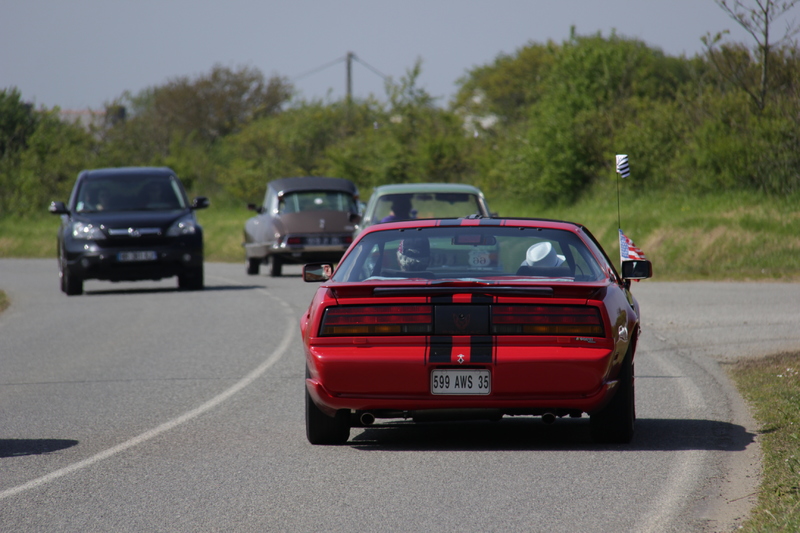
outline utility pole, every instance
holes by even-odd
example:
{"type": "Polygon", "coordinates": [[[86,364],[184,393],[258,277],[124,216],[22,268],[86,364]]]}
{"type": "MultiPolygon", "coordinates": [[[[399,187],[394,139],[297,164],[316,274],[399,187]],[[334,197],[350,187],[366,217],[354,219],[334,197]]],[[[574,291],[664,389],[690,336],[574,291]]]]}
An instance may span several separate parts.
{"type": "Polygon", "coordinates": [[[351,52],[348,52],[346,58],[346,99],[348,104],[350,103],[352,96],[352,61],[355,55],[351,52]]]}

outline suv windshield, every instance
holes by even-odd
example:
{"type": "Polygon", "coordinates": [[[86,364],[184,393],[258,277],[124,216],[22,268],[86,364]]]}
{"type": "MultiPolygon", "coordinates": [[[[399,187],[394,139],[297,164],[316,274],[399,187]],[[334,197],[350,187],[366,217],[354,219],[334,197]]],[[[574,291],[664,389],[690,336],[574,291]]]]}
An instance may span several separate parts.
{"type": "Polygon", "coordinates": [[[605,277],[603,270],[595,257],[579,236],[569,231],[547,228],[495,226],[450,226],[439,227],[376,231],[365,235],[350,251],[337,270],[333,280],[344,282],[399,278],[449,279],[464,280],[510,277],[517,279],[544,278],[562,281],[598,281],[605,277]]]}
{"type": "Polygon", "coordinates": [[[185,209],[187,205],[186,198],[179,183],[170,177],[148,176],[116,176],[112,178],[87,179],[83,182],[77,194],[76,212],[83,212],[147,210],[164,210],[185,209]]]}

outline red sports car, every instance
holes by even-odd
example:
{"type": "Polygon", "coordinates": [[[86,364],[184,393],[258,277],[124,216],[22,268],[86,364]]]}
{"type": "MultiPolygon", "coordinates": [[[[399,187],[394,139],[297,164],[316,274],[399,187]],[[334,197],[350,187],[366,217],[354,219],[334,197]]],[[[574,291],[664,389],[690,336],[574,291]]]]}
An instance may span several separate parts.
{"type": "Polygon", "coordinates": [[[548,424],[563,416],[579,417],[588,412],[593,439],[599,442],[630,442],[635,423],[634,356],[640,329],[640,307],[630,291],[630,280],[652,277],[652,266],[648,260],[622,261],[620,275],[593,235],[580,224],[550,220],[470,217],[461,219],[420,220],[376,225],[366,229],[348,249],[335,271],[330,263],[304,265],[304,281],[323,281],[300,323],[306,355],[306,430],[312,444],[339,444],[348,441],[351,427],[369,426],[378,418],[409,418],[417,421],[451,417],[500,419],[504,416],[540,416],[548,424]]]}

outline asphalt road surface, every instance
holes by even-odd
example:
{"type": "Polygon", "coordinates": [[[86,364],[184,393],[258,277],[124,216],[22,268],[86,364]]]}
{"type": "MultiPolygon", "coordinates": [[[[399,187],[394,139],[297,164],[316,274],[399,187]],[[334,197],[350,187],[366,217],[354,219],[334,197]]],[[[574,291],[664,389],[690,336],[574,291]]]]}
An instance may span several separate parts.
{"type": "Polygon", "coordinates": [[[246,276],[244,265],[206,264],[206,291],[178,292],[175,280],[115,284],[90,280],[82,297],[67,297],[58,290],[56,260],[0,260],[0,285],[13,303],[0,317],[0,531],[430,531],[663,532],[730,531],[753,504],[758,475],[756,427],[719,364],[734,358],[800,349],[800,284],[661,283],[651,280],[635,284],[634,291],[642,304],[644,331],[637,355],[637,434],[629,445],[593,445],[586,417],[545,425],[538,419],[506,418],[498,422],[412,424],[397,419],[354,431],[345,446],[310,446],[304,432],[303,360],[298,323],[316,285],[302,283],[298,267],[287,267],[285,277],[246,276]]]}

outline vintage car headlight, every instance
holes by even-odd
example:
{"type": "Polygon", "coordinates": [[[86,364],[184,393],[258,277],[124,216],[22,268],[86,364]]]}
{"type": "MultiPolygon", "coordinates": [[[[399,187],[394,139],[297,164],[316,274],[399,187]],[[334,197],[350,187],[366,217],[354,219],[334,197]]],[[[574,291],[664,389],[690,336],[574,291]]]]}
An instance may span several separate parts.
{"type": "Polygon", "coordinates": [[[72,227],[72,235],[74,239],[91,240],[101,240],[107,238],[100,228],[90,223],[79,222],[75,222],[72,227]]]}
{"type": "Polygon", "coordinates": [[[167,231],[167,236],[173,237],[178,236],[195,234],[197,230],[196,224],[192,217],[188,216],[177,220],[167,231]]]}

